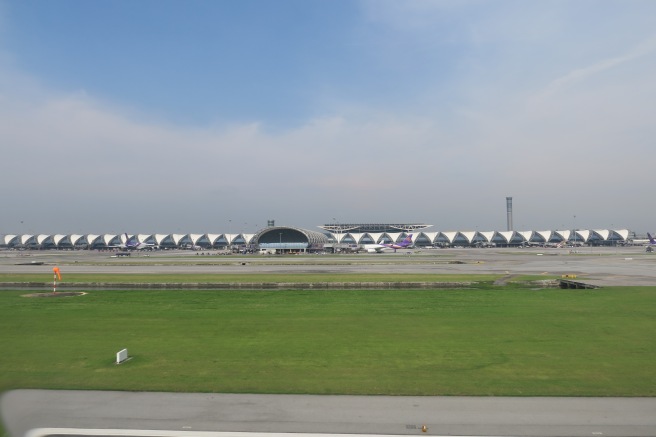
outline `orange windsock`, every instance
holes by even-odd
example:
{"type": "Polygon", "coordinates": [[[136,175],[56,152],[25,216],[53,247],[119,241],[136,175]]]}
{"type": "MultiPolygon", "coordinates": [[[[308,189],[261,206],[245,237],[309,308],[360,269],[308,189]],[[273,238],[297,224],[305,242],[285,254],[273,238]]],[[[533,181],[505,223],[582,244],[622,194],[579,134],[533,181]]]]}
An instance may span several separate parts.
{"type": "Polygon", "coordinates": [[[54,267],[53,270],[54,274],[56,275],[59,280],[61,280],[61,278],[60,269],[58,267],[54,267]]]}

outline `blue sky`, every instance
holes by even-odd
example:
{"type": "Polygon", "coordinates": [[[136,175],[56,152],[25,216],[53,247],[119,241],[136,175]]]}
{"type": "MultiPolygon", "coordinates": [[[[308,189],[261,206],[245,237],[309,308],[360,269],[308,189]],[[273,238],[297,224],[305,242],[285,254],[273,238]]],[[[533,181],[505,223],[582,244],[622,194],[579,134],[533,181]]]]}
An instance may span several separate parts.
{"type": "Polygon", "coordinates": [[[349,2],[317,2],[293,1],[278,2],[258,1],[242,2],[222,1],[122,1],[100,2],[72,1],[28,1],[11,3],[5,6],[9,30],[7,41],[12,51],[18,53],[17,64],[28,71],[48,73],[39,77],[46,85],[71,92],[82,89],[102,99],[119,104],[125,103],[174,122],[203,125],[218,120],[237,121],[272,120],[272,124],[306,117],[316,88],[327,82],[342,82],[345,67],[359,62],[357,54],[349,44],[355,5],[349,2]]]}
{"type": "Polygon", "coordinates": [[[327,222],[411,221],[435,224],[435,230],[497,230],[505,228],[505,196],[513,196],[515,229],[554,229],[564,227],[627,228],[641,232],[655,229],[652,196],[656,102],[656,3],[649,1],[393,1],[387,0],[115,1],[0,1],[0,139],[5,165],[0,177],[0,195],[5,205],[0,212],[0,233],[139,232],[227,232],[227,225],[251,233],[273,218],[279,224],[312,228],[327,222]]]}

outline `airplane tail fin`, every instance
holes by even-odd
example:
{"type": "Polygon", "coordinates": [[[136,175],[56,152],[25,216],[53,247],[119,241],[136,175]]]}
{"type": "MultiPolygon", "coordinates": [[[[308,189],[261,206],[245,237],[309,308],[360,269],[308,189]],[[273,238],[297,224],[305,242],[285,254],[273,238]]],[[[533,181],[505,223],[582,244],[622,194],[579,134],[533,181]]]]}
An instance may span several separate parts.
{"type": "Polygon", "coordinates": [[[408,246],[408,245],[412,244],[412,240],[413,234],[410,234],[404,239],[400,245],[404,246],[408,246]]]}
{"type": "Polygon", "coordinates": [[[129,237],[127,233],[123,234],[126,236],[126,243],[125,243],[127,247],[133,246],[137,244],[136,236],[130,237],[129,237]]]}
{"type": "Polygon", "coordinates": [[[649,233],[647,233],[648,238],[651,244],[656,244],[656,241],[653,236],[649,233]]]}

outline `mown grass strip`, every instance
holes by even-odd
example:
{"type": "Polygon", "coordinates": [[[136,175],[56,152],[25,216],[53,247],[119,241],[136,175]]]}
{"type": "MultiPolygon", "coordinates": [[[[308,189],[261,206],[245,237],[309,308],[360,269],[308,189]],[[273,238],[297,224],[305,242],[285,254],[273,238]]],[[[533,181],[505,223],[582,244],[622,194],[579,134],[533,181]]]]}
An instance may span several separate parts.
{"type": "Polygon", "coordinates": [[[656,358],[656,287],[585,290],[530,290],[525,288],[486,286],[476,290],[214,291],[100,291],[73,298],[24,298],[19,291],[0,291],[0,329],[3,351],[0,357],[0,390],[15,388],[42,388],[224,392],[417,395],[638,396],[656,396],[656,380],[652,365],[656,358]],[[127,347],[133,359],[119,367],[113,363],[116,351],[127,347]]]}

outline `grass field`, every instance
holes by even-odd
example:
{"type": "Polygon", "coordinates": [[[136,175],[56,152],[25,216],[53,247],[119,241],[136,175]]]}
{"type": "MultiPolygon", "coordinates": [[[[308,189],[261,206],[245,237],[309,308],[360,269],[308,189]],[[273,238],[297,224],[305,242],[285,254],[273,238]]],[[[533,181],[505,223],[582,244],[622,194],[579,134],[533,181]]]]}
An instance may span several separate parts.
{"type": "Polygon", "coordinates": [[[233,291],[146,290],[92,291],[85,296],[64,298],[25,298],[26,291],[0,291],[0,333],[3,352],[0,356],[0,391],[16,388],[46,388],[210,392],[428,395],[656,396],[656,287],[587,290],[531,289],[521,286],[495,287],[483,284],[476,289],[443,290],[233,291]],[[133,359],[119,366],[114,364],[116,351],[127,347],[133,359]]]}

